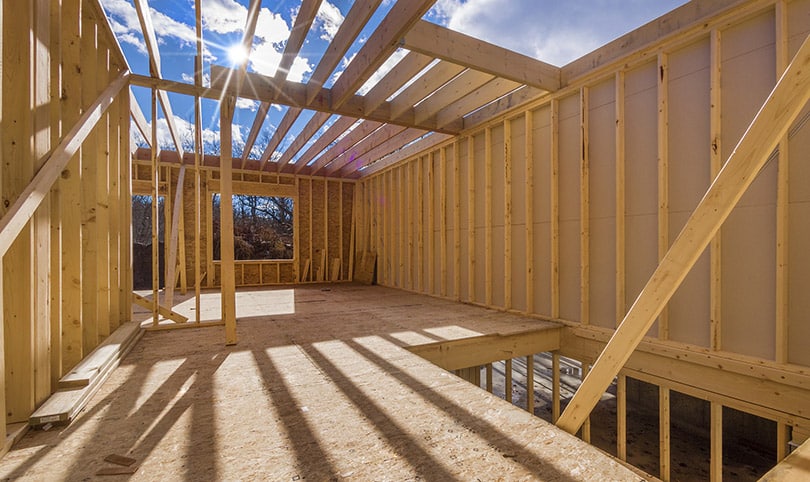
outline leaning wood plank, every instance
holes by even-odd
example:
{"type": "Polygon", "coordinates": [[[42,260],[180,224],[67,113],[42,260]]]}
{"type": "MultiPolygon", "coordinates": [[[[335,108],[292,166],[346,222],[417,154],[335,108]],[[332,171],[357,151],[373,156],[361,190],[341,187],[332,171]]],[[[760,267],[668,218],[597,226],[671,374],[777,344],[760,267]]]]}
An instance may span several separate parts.
{"type": "MultiPolygon", "coordinates": [[[[179,171],[171,221],[170,241],[167,271],[165,291],[165,303],[169,306],[173,306],[173,301],[174,289],[176,285],[176,279],[178,248],[178,241],[184,245],[185,239],[178,240],[180,228],[181,216],[181,212],[183,205],[184,182],[186,166],[181,164],[179,171]]],[[[168,181],[171,182],[171,175],[168,175],[168,181]]],[[[170,168],[169,173],[172,173],[170,168]]]]}
{"type": "MultiPolygon", "coordinates": [[[[158,314],[177,323],[184,323],[188,321],[188,318],[162,305],[158,305],[158,314]]],[[[144,297],[133,292],[133,302],[147,309],[151,310],[153,307],[153,302],[144,297]]]]}
{"type": "Polygon", "coordinates": [[[127,343],[123,344],[120,351],[115,358],[113,362],[108,364],[100,374],[94,378],[91,384],[77,389],[56,392],[32,414],[29,420],[29,424],[34,427],[50,423],[69,423],[82,409],[103,384],[119,363],[134,346],[143,334],[143,330],[137,329],[127,343]]]}
{"type": "Polygon", "coordinates": [[[125,475],[134,474],[138,471],[139,467],[135,466],[133,467],[106,467],[101,469],[96,472],[95,476],[108,476],[125,475]]]}
{"type": "Polygon", "coordinates": [[[135,337],[140,329],[139,323],[129,322],[122,325],[106,339],[68,373],[59,380],[57,388],[62,389],[74,388],[87,386],[114,360],[118,359],[124,347],[135,337]]]}
{"type": "Polygon", "coordinates": [[[67,133],[62,141],[44,163],[31,182],[22,192],[0,221],[0,256],[4,255],[37,209],[65,168],[67,164],[127,82],[130,75],[128,71],[124,71],[106,88],[98,98],[84,113],[73,128],[67,133]]]}
{"type": "Polygon", "coordinates": [[[756,116],[706,194],[693,213],[595,363],[591,371],[556,424],[571,434],[578,430],[610,383],[631,355],[651,325],[670,299],[699,257],[755,178],[771,153],[810,98],[810,42],[806,38],[790,65],[756,116]]]}

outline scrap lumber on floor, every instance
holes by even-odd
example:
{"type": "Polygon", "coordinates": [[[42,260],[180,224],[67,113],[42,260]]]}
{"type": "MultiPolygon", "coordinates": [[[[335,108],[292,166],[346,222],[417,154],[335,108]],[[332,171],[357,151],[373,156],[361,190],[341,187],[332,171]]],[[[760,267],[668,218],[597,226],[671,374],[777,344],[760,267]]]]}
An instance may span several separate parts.
{"type": "Polygon", "coordinates": [[[0,478],[89,478],[108,465],[103,458],[112,452],[139,461],[133,480],[334,480],[411,479],[418,476],[430,480],[640,480],[639,475],[604,453],[544,421],[472,385],[405,349],[410,346],[499,333],[506,336],[533,330],[559,330],[557,324],[391,289],[343,283],[268,290],[240,290],[237,297],[239,345],[223,346],[221,328],[147,333],[88,405],[85,412],[63,431],[31,432],[0,463],[0,478]]]}
{"type": "Polygon", "coordinates": [[[137,342],[144,332],[137,322],[129,322],[122,325],[109,337],[67,374],[61,378],[58,384],[59,390],[51,395],[30,417],[29,422],[31,426],[36,427],[51,423],[68,423],[79,413],[125,356],[137,342]]]}

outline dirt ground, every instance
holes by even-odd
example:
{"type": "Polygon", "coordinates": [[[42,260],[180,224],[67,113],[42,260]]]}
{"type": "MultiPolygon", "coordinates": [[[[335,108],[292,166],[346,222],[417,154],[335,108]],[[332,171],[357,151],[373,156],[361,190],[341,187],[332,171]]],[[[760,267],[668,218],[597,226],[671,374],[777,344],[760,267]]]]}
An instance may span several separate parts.
{"type": "MultiPolygon", "coordinates": [[[[671,481],[676,482],[701,482],[709,480],[710,439],[708,427],[690,427],[686,430],[676,424],[671,425],[671,481]]],[[[627,452],[628,462],[650,474],[659,474],[659,464],[658,415],[628,403],[627,424],[627,452]]],[[[775,465],[775,454],[766,453],[734,440],[725,439],[724,444],[724,480],[739,482],[755,482],[775,465]]],[[[591,415],[591,444],[616,457],[616,400],[614,383],[591,415]]],[[[549,354],[535,355],[535,407],[534,414],[551,423],[551,358],[549,354]]],[[[573,360],[561,359],[561,369],[573,375],[561,374],[561,388],[562,408],[579,385],[579,363],[573,360]]],[[[524,360],[514,359],[513,364],[512,398],[515,406],[526,407],[526,366],[524,360]]],[[[493,394],[504,398],[504,363],[493,364],[493,394]]]]}

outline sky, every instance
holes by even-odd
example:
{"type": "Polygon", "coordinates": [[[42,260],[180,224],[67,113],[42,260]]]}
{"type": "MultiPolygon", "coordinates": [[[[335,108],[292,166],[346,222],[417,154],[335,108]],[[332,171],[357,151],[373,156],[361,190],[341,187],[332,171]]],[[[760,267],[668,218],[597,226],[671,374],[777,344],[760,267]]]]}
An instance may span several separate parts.
{"type": "MultiPolygon", "coordinates": [[[[686,2],[678,0],[438,0],[424,19],[558,66],[562,66],[686,2]]],[[[193,63],[196,52],[194,0],[149,0],[162,62],[162,74],[164,78],[193,84],[193,63]]],[[[241,41],[249,0],[203,0],[204,71],[213,65],[235,66],[234,47],[241,41]]],[[[263,0],[248,67],[249,71],[270,76],[274,75],[301,0],[263,0]]],[[[351,0],[323,0],[308,36],[288,75],[289,81],[306,82],[352,6],[351,0]]],[[[100,0],[133,72],[148,75],[148,58],[136,11],[131,0],[100,0]]],[[[240,98],[234,119],[234,151],[240,153],[254,119],[258,102],[240,98]]],[[[169,93],[176,123],[183,139],[190,144],[193,137],[193,98],[169,93]]],[[[395,2],[384,0],[325,86],[330,86],[395,2]]],[[[216,102],[203,100],[203,126],[208,151],[215,148],[219,128],[219,117],[216,102]]],[[[286,107],[274,105],[268,115],[251,156],[257,158],[286,111],[286,107]]],[[[141,88],[133,88],[148,122],[151,118],[149,90],[141,88]]],[[[366,91],[407,52],[399,51],[364,86],[366,91]]],[[[171,144],[166,121],[160,113],[158,122],[159,142],[162,147],[170,148],[171,144]]],[[[280,146],[287,147],[294,139],[294,134],[305,125],[312,114],[302,114],[280,146]]],[[[322,129],[326,129],[337,118],[333,115],[322,129]]]]}

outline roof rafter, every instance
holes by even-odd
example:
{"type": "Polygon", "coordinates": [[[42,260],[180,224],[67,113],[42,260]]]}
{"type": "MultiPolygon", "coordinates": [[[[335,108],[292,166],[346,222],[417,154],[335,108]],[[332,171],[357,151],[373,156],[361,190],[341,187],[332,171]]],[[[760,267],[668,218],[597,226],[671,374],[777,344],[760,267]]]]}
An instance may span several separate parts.
{"type": "MultiPolygon", "coordinates": [[[[290,35],[285,46],[282,57],[274,77],[278,81],[286,80],[290,69],[299,52],[318,10],[322,0],[303,0],[290,35]]],[[[243,149],[242,166],[245,166],[271,105],[270,101],[262,101],[258,110],[243,149]]],[[[254,1],[260,5],[261,1],[254,1]]],[[[256,17],[258,20],[258,10],[256,17]]]]}
{"type": "Polygon", "coordinates": [[[380,128],[383,124],[372,121],[364,121],[327,151],[322,153],[311,167],[310,173],[316,173],[323,167],[336,158],[341,155],[374,131],[380,128]]]}
{"type": "Polygon", "coordinates": [[[407,144],[425,135],[426,131],[411,128],[403,131],[389,138],[368,151],[357,155],[335,172],[338,177],[344,177],[352,174],[371,162],[380,159],[407,144]]]}
{"type": "Polygon", "coordinates": [[[292,160],[292,157],[303,148],[306,144],[318,131],[332,115],[330,112],[316,112],[306,125],[297,135],[291,146],[287,148],[277,164],[277,170],[280,172],[283,167],[292,160]]]}
{"type": "Polygon", "coordinates": [[[273,136],[264,151],[259,163],[259,170],[263,170],[274,152],[288,132],[301,113],[303,109],[296,107],[289,107],[275,131],[273,136]]]}
{"type": "MultiPolygon", "coordinates": [[[[393,119],[390,113],[390,102],[384,102],[372,112],[365,112],[365,100],[363,96],[353,95],[336,107],[334,103],[334,94],[332,90],[323,88],[312,103],[306,103],[306,85],[287,81],[278,83],[272,78],[253,73],[247,73],[245,85],[238,89],[234,85],[226,86],[226,80],[231,69],[219,66],[211,66],[211,87],[201,94],[209,98],[216,93],[229,95],[262,101],[268,100],[274,90],[281,90],[284,94],[277,103],[289,105],[289,106],[328,112],[335,114],[374,120],[386,123],[396,123],[408,127],[416,127],[428,130],[436,130],[452,134],[459,132],[461,125],[448,125],[438,130],[434,119],[426,119],[418,123],[413,122],[415,112],[412,107],[393,119]]],[[[195,86],[178,82],[162,80],[158,83],[164,88],[191,93],[195,86]]],[[[138,85],[156,83],[153,79],[133,75],[133,82],[138,85]]]]}
{"type": "Polygon", "coordinates": [[[307,150],[295,163],[295,173],[299,172],[313,159],[326,148],[342,134],[358,121],[358,119],[343,116],[337,119],[307,150]]]}
{"type": "Polygon", "coordinates": [[[438,125],[445,123],[455,122],[460,118],[521,87],[522,85],[510,80],[501,78],[495,78],[481,87],[469,93],[460,99],[444,106],[436,113],[436,117],[438,125]]]}
{"type": "MultiPolygon", "coordinates": [[[[353,160],[367,153],[382,143],[406,129],[401,126],[388,124],[381,127],[355,144],[335,158],[325,167],[327,175],[336,172],[341,168],[353,160]]],[[[317,172],[313,170],[313,174],[317,172]]]]}
{"type": "Polygon", "coordinates": [[[395,98],[391,100],[391,113],[392,117],[397,117],[402,114],[429,95],[465,70],[464,67],[444,61],[441,61],[430,68],[427,72],[401,92],[395,98]]]}
{"type": "Polygon", "coordinates": [[[352,98],[357,91],[399,46],[400,39],[427,11],[436,0],[398,0],[370,37],[335,83],[332,89],[333,93],[333,107],[337,109],[352,98]]]}
{"type": "Polygon", "coordinates": [[[416,106],[414,120],[420,122],[433,116],[443,108],[448,105],[460,99],[483,86],[494,79],[493,75],[486,73],[468,69],[447,83],[416,106]]]}
{"type": "Polygon", "coordinates": [[[452,138],[454,136],[438,133],[432,133],[432,134],[398,150],[389,155],[374,162],[360,172],[360,177],[367,177],[386,168],[421,152],[432,148],[452,138]]]}
{"type": "MultiPolygon", "coordinates": [[[[162,79],[161,68],[161,60],[151,14],[147,0],[134,0],[134,4],[138,15],[149,56],[151,75],[159,79],[162,79]]],[[[158,96],[163,111],[166,118],[172,140],[178,153],[182,156],[183,152],[182,143],[179,138],[179,133],[176,126],[168,95],[165,90],[158,90],[158,96]]],[[[152,122],[157,122],[157,119],[152,119],[152,122]]]]}
{"type": "Polygon", "coordinates": [[[395,92],[403,86],[426,67],[435,59],[415,52],[408,52],[406,56],[399,61],[396,66],[389,71],[364,97],[366,102],[365,111],[370,112],[380,106],[391,94],[395,92]]]}
{"type": "Polygon", "coordinates": [[[561,68],[475,38],[420,19],[402,39],[402,46],[407,49],[439,58],[500,77],[552,92],[560,89],[561,81],[561,68]]]}

